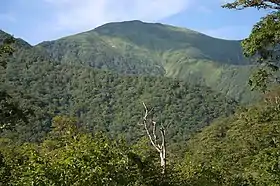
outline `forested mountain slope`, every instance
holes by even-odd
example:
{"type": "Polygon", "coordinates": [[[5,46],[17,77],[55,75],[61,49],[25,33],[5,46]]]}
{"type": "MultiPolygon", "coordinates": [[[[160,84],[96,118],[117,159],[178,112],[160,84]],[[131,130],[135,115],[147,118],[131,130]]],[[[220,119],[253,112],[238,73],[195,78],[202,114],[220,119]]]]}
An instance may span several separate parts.
{"type": "Polygon", "coordinates": [[[124,137],[130,141],[134,141],[144,135],[143,128],[138,125],[143,117],[144,111],[142,102],[145,102],[149,108],[153,109],[154,118],[164,124],[173,123],[167,135],[169,144],[174,147],[183,143],[195,132],[206,126],[214,119],[223,115],[228,115],[234,112],[237,103],[233,100],[220,93],[214,91],[207,87],[198,85],[192,85],[184,81],[176,80],[167,77],[142,75],[122,75],[114,72],[95,69],[81,64],[69,63],[62,63],[58,61],[43,48],[22,45],[21,40],[17,40],[14,45],[15,51],[13,56],[9,58],[6,72],[2,77],[6,82],[0,86],[10,91],[14,98],[23,106],[32,108],[36,113],[36,117],[31,119],[31,125],[26,127],[19,126],[19,135],[16,139],[25,140],[36,140],[41,139],[50,128],[52,118],[58,115],[69,115],[79,118],[80,122],[94,132],[99,131],[103,131],[113,137],[124,137]]]}
{"type": "Polygon", "coordinates": [[[248,79],[249,74],[252,69],[248,60],[243,57],[240,41],[234,41],[218,39],[190,30],[162,24],[146,23],[139,21],[125,21],[127,22],[108,23],[93,30],[71,36],[65,37],[55,41],[46,41],[35,47],[44,47],[54,59],[60,63],[75,64],[79,64],[96,68],[111,70],[124,74],[139,74],[177,78],[196,84],[200,84],[207,85],[232,97],[243,102],[248,102],[255,98],[256,94],[251,92],[247,86],[247,82],[242,80],[248,79]]]}
{"type": "Polygon", "coordinates": [[[32,48],[16,52],[7,69],[6,84],[15,89],[22,91],[24,95],[29,95],[30,99],[26,104],[31,104],[36,105],[36,110],[40,110],[40,114],[44,116],[32,125],[33,133],[24,132],[25,138],[36,139],[40,134],[48,130],[52,118],[57,115],[70,115],[78,117],[83,124],[87,126],[93,131],[104,131],[115,137],[124,135],[130,141],[136,139],[143,135],[143,130],[138,124],[143,116],[144,112],[142,104],[143,100],[149,108],[153,108],[154,116],[157,120],[166,124],[171,122],[172,126],[168,134],[169,144],[183,143],[194,132],[209,124],[213,119],[223,115],[229,115],[234,111],[236,104],[235,100],[227,99],[224,95],[215,92],[206,87],[191,85],[185,82],[163,77],[137,76],[125,76],[115,73],[72,64],[62,64],[50,61],[52,60],[44,51],[37,48],[32,48]],[[35,126],[37,122],[37,130],[35,126]]]}

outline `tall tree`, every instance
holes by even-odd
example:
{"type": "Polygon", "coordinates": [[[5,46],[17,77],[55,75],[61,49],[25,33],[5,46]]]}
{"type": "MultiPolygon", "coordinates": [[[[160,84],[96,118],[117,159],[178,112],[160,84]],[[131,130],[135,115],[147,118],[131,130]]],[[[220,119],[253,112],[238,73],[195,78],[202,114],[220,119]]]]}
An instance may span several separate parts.
{"type": "Polygon", "coordinates": [[[26,122],[27,120],[27,114],[24,110],[20,109],[19,105],[15,102],[14,101],[12,97],[3,86],[5,82],[5,76],[8,58],[14,53],[14,49],[11,45],[15,43],[15,39],[11,36],[3,40],[2,43],[0,41],[0,66],[1,70],[0,91],[0,133],[5,130],[9,130],[13,129],[17,122],[21,120],[26,122]]]}
{"type": "Polygon", "coordinates": [[[276,72],[279,70],[280,48],[279,44],[280,42],[280,11],[280,0],[237,0],[234,2],[223,5],[224,8],[242,10],[246,8],[251,8],[264,9],[270,12],[258,22],[253,28],[251,33],[249,37],[242,42],[245,57],[251,57],[253,61],[257,61],[260,68],[252,74],[249,83],[252,87],[252,89],[258,89],[264,92],[267,91],[270,83],[278,83],[280,82],[276,72]]]}
{"type": "Polygon", "coordinates": [[[147,108],[147,107],[143,101],[143,105],[145,109],[145,114],[143,118],[143,124],[140,125],[143,125],[149,139],[152,145],[159,154],[160,158],[160,162],[162,169],[162,174],[165,174],[166,172],[166,130],[164,126],[162,124],[161,126],[160,130],[159,128],[160,136],[159,138],[157,134],[157,122],[153,120],[149,120],[148,117],[150,111],[147,108]],[[160,138],[160,143],[158,140],[160,138]],[[149,129],[152,128],[151,130],[149,129]]]}

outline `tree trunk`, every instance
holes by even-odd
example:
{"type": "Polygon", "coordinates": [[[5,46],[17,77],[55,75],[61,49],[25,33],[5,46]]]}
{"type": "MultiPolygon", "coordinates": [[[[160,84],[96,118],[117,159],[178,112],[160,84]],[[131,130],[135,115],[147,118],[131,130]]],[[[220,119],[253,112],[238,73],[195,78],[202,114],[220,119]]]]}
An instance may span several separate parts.
{"type": "Polygon", "coordinates": [[[162,150],[160,153],[160,158],[162,170],[162,174],[165,174],[166,170],[166,155],[165,150],[162,150]]]}

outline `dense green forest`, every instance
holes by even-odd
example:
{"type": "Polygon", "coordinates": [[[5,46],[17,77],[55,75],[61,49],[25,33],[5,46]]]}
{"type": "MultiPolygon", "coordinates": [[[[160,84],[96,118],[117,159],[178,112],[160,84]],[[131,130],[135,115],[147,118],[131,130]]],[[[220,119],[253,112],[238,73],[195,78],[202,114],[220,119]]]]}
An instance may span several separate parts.
{"type": "MultiPolygon", "coordinates": [[[[51,185],[56,186],[67,185],[143,185],[230,186],[275,186],[280,184],[279,150],[280,88],[277,82],[279,54],[279,11],[272,11],[255,25],[250,36],[241,42],[234,42],[215,39],[196,32],[158,24],[151,25],[137,21],[121,23],[112,23],[99,27],[93,31],[51,42],[46,42],[34,47],[20,39],[16,39],[0,30],[0,153],[0,185],[51,185]],[[252,89],[261,90],[257,101],[244,105],[231,98],[242,94],[231,95],[200,83],[195,75],[187,81],[183,78],[165,77],[167,70],[160,60],[147,51],[171,50],[158,38],[181,37],[177,32],[189,37],[185,44],[183,39],[170,44],[173,49],[182,49],[189,45],[196,36],[209,42],[228,45],[224,52],[210,47],[197,45],[194,53],[188,53],[192,60],[207,56],[217,64],[227,68],[229,74],[237,74],[241,83],[234,86],[236,92],[247,92],[241,87],[248,82],[252,89]],[[98,34],[114,36],[119,45],[111,53],[102,47],[107,47],[106,37],[98,34]],[[120,38],[134,43],[131,47],[138,51],[128,54],[120,38]],[[144,34],[137,40],[130,30],[131,24],[143,26],[136,35],[144,34]],[[86,45],[96,42],[100,45],[89,57],[86,45]],[[148,29],[164,29],[153,36],[144,33],[148,29]],[[92,42],[83,43],[85,34],[93,38],[92,42]],[[157,39],[158,45],[152,42],[147,46],[147,41],[152,41],[157,39]],[[166,160],[162,153],[166,150],[167,155],[166,160]],[[166,29],[170,30],[170,36],[166,35],[166,29]],[[77,36],[82,43],[76,43],[77,36]],[[72,51],[62,51],[59,47],[72,51]],[[245,57],[242,56],[241,43],[245,57]],[[248,66],[249,61],[256,62],[248,66]],[[233,50],[232,56],[227,53],[233,50]],[[84,59],[91,59],[85,63],[84,59]],[[163,167],[162,160],[166,161],[163,167]]],[[[279,10],[279,3],[272,1],[237,1],[223,6],[230,9],[241,9],[252,7],[279,10]]],[[[204,62],[208,68],[210,63],[204,58],[195,64],[204,62]]],[[[232,78],[232,86],[235,82],[233,76],[223,75],[232,78]]],[[[227,77],[223,83],[227,84],[227,77]]]]}
{"type": "Polygon", "coordinates": [[[30,128],[23,135],[21,131],[16,138],[24,140],[28,139],[37,140],[42,137],[42,133],[47,132],[51,124],[52,118],[57,115],[64,115],[75,116],[85,125],[93,131],[101,131],[108,132],[112,137],[123,136],[129,141],[133,141],[143,135],[142,129],[137,124],[143,116],[144,112],[142,102],[146,102],[150,108],[153,108],[154,118],[160,122],[167,123],[172,122],[172,126],[168,133],[168,137],[173,145],[178,144],[188,139],[193,132],[199,130],[210,123],[215,118],[232,114],[237,105],[236,101],[230,99],[219,93],[217,93],[206,87],[191,85],[185,82],[162,77],[142,76],[124,76],[113,72],[97,70],[89,67],[84,67],[80,65],[62,64],[51,61],[51,58],[43,51],[33,48],[30,48],[17,51],[7,67],[5,77],[5,83],[15,95],[19,102],[22,96],[26,97],[24,103],[26,106],[33,107],[37,113],[32,126],[32,131],[29,135],[30,128]],[[22,94],[17,94],[20,90],[22,94]]]}

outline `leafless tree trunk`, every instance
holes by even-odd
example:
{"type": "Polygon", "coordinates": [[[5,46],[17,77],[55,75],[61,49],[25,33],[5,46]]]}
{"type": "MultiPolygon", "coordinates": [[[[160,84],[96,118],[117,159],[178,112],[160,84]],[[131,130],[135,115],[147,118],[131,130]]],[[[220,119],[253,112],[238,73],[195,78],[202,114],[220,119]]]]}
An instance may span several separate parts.
{"type": "Polygon", "coordinates": [[[161,123],[161,126],[159,130],[160,134],[160,142],[158,142],[158,137],[156,133],[157,131],[157,124],[156,122],[152,120],[148,121],[147,117],[148,117],[149,112],[144,102],[143,101],[143,105],[145,109],[145,113],[143,122],[144,123],[140,125],[143,125],[149,139],[152,145],[158,152],[160,156],[160,160],[162,169],[162,174],[165,174],[166,172],[166,145],[165,132],[165,128],[161,123]],[[153,129],[150,129],[151,128],[153,129]]]}

